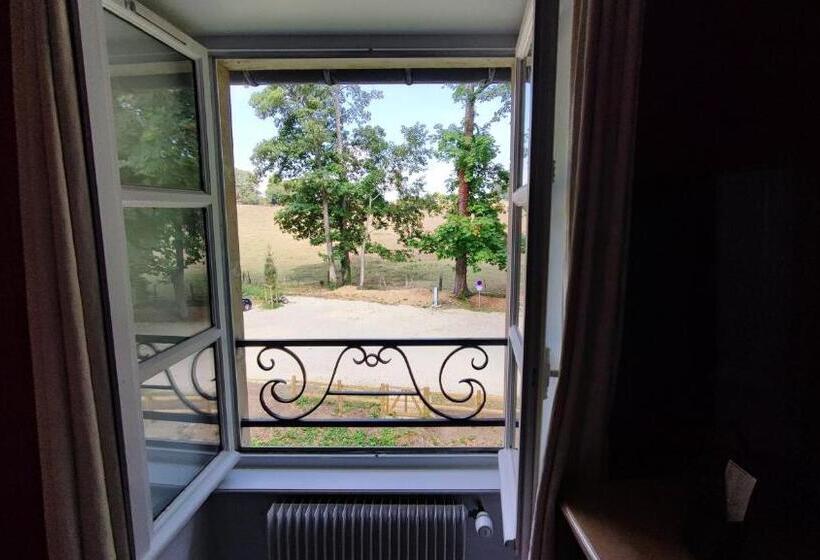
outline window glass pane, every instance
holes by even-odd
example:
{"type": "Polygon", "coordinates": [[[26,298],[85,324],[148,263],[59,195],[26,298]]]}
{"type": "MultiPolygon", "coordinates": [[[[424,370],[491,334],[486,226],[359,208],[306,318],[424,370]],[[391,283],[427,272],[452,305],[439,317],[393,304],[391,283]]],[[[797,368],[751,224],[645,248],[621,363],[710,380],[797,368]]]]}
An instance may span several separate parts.
{"type": "Polygon", "coordinates": [[[126,229],[129,270],[134,318],[140,361],[149,357],[152,351],[160,351],[211,326],[212,321],[210,304],[204,210],[172,208],[126,208],[124,212],[126,229]],[[153,344],[151,349],[145,344],[153,344]]]}
{"type": "Polygon", "coordinates": [[[106,11],[105,22],[121,184],[125,185],[162,187],[184,189],[201,189],[202,183],[196,92],[193,61],[106,11]]]}
{"type": "Polygon", "coordinates": [[[521,180],[516,187],[529,185],[530,159],[531,131],[532,111],[532,53],[526,59],[523,87],[521,134],[521,180]]]}
{"type": "Polygon", "coordinates": [[[520,215],[519,224],[520,234],[517,241],[518,246],[520,267],[518,277],[518,296],[516,320],[519,331],[523,338],[525,313],[526,292],[527,238],[527,223],[528,217],[527,210],[523,208],[519,208],[520,215]]]}
{"type": "Polygon", "coordinates": [[[215,357],[213,348],[208,347],[144,381],[141,386],[141,401],[148,459],[148,466],[153,514],[155,518],[165,508],[218,452],[220,448],[215,357]]]}

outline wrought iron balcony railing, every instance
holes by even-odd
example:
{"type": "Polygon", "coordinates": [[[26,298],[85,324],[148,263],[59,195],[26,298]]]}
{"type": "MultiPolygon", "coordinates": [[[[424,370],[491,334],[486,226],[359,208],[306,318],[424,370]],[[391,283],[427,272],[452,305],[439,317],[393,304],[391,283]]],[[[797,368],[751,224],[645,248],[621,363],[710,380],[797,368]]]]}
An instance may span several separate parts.
{"type": "MultiPolygon", "coordinates": [[[[487,412],[488,392],[485,382],[490,381],[500,387],[503,383],[503,374],[492,380],[478,378],[492,364],[488,348],[505,346],[504,338],[486,338],[480,339],[455,338],[449,339],[249,340],[238,340],[235,345],[251,354],[245,360],[269,376],[257,390],[258,406],[267,416],[241,419],[241,427],[387,427],[504,426],[503,412],[493,416],[487,412]],[[318,414],[331,398],[338,399],[368,397],[385,401],[384,411],[390,412],[390,399],[403,400],[407,412],[409,400],[414,403],[415,416],[407,414],[373,418],[329,417],[318,414]],[[348,375],[355,368],[372,370],[380,382],[377,387],[367,382],[343,385],[339,380],[343,367],[348,375]],[[328,369],[312,372],[305,363],[304,356],[319,349],[324,350],[328,369]],[[282,361],[290,364],[287,372],[279,368],[282,361]],[[305,399],[309,386],[313,391],[313,398],[305,399]],[[437,364],[438,357],[430,356],[436,348],[441,356],[437,364]],[[378,371],[383,366],[392,366],[388,372],[378,371]],[[411,350],[422,350],[421,354],[409,355],[411,350]],[[327,354],[328,349],[336,354],[330,360],[327,354]],[[300,400],[307,401],[306,405],[296,407],[300,400]]],[[[497,370],[503,372],[503,355],[498,357],[497,370]]]]}
{"type": "MultiPolygon", "coordinates": [[[[505,338],[438,338],[434,339],[354,339],[238,340],[235,347],[245,353],[248,416],[239,420],[242,428],[335,427],[504,427],[503,400],[505,338]],[[351,417],[341,413],[345,399],[360,398],[376,403],[376,413],[366,417],[351,417]],[[338,405],[339,414],[335,414],[334,404],[338,405]]],[[[216,395],[210,388],[214,379],[202,379],[196,354],[185,372],[166,370],[141,385],[146,393],[175,395],[175,405],[160,408],[144,407],[144,419],[205,424],[219,423],[217,415],[211,412],[216,395]]],[[[177,337],[147,338],[137,343],[140,357],[147,359],[160,352],[177,337]]]]}

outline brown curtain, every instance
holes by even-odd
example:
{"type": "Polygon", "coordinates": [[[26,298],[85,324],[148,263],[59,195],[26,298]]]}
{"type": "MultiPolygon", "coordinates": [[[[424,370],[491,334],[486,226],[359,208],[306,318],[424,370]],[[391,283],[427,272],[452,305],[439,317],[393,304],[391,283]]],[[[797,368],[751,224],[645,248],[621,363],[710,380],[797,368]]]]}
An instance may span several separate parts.
{"type": "Polygon", "coordinates": [[[125,512],[115,435],[111,388],[107,363],[102,306],[92,216],[92,203],[85,160],[78,84],[73,61],[71,28],[67,0],[13,0],[11,4],[14,108],[19,158],[19,187],[25,260],[26,303],[28,310],[47,541],[49,557],[62,559],[106,559],[128,556],[125,512]]]}
{"type": "Polygon", "coordinates": [[[572,127],[569,274],[562,359],[544,462],[539,484],[529,558],[555,559],[555,529],[561,493],[573,485],[594,483],[606,476],[607,422],[619,352],[628,239],[632,160],[637,112],[637,92],[641,47],[642,0],[576,0],[574,19],[572,83],[572,127]]]}

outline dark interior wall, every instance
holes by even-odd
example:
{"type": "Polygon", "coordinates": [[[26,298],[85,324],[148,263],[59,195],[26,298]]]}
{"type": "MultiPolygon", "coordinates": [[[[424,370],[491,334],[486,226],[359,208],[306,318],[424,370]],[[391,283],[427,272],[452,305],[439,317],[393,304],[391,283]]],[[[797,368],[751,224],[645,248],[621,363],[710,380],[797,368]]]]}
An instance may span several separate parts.
{"type": "Polygon", "coordinates": [[[703,64],[709,55],[703,40],[710,26],[707,10],[693,10],[690,2],[646,1],[637,132],[622,362],[617,383],[611,430],[614,475],[635,476],[686,469],[694,456],[700,453],[714,423],[713,390],[714,339],[714,191],[710,165],[710,145],[714,124],[708,65],[703,64]]]}
{"type": "MultiPolygon", "coordinates": [[[[750,12],[746,24],[735,32],[737,41],[723,41],[721,113],[725,121],[717,136],[721,146],[717,167],[717,329],[718,431],[721,446],[740,458],[760,481],[761,493],[772,492],[784,505],[792,495],[817,501],[820,496],[820,345],[820,175],[817,132],[820,116],[818,10],[797,4],[750,12]]],[[[723,13],[723,21],[729,21],[731,13],[723,13]]]]}
{"type": "Polygon", "coordinates": [[[820,481],[820,343],[820,174],[817,132],[820,121],[820,46],[817,8],[809,2],[759,6],[739,1],[717,3],[647,0],[624,339],[611,431],[613,471],[617,477],[687,471],[707,453],[733,457],[759,479],[758,500],[787,502],[801,512],[810,511],[820,481]]]}

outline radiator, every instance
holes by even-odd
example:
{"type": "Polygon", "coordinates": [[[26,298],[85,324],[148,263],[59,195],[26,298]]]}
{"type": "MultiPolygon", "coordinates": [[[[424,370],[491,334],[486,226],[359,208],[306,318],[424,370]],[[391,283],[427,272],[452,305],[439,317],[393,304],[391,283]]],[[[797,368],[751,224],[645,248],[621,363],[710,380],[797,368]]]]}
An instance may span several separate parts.
{"type": "Polygon", "coordinates": [[[329,498],[310,497],[273,503],[268,513],[268,554],[270,560],[461,560],[465,558],[467,512],[465,506],[454,499],[438,497],[420,499],[397,497],[345,500],[341,497],[329,498]]]}

